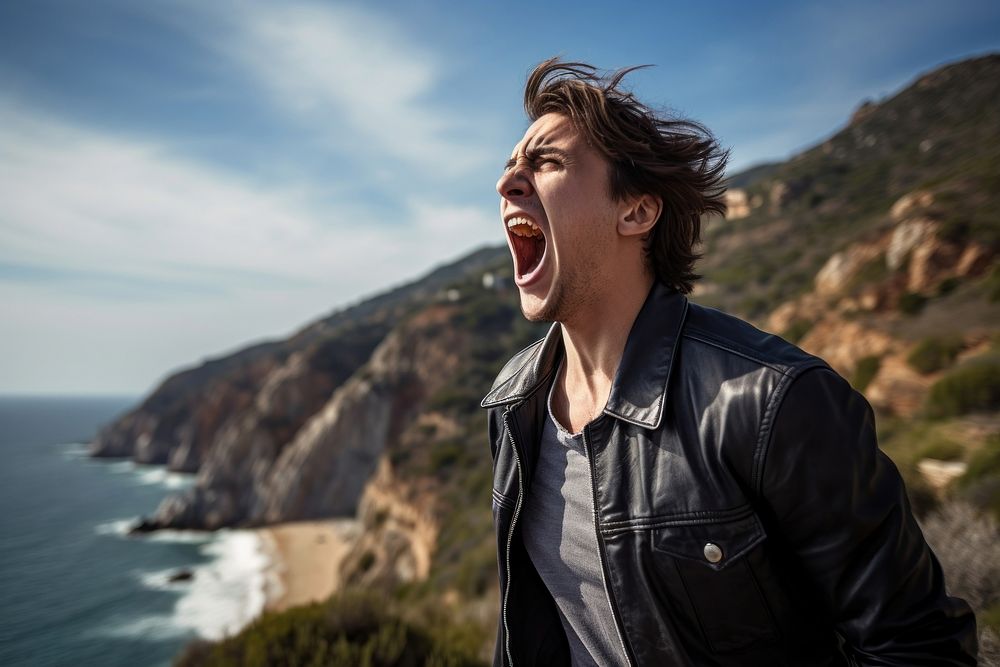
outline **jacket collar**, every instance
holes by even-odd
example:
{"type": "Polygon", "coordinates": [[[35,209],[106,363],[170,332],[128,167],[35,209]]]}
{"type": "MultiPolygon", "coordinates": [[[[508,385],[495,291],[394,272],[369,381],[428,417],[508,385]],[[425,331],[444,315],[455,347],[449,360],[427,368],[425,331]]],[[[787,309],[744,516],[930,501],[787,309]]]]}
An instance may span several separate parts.
{"type": "MultiPolygon", "coordinates": [[[[671,370],[688,306],[687,298],[657,282],[651,290],[632,327],[603,413],[652,430],[658,428],[662,422],[671,370]]],[[[561,328],[556,322],[542,341],[528,348],[512,360],[514,367],[508,376],[498,378],[498,382],[481,403],[485,408],[522,401],[538,389],[543,382],[547,385],[563,351],[561,328]]]]}

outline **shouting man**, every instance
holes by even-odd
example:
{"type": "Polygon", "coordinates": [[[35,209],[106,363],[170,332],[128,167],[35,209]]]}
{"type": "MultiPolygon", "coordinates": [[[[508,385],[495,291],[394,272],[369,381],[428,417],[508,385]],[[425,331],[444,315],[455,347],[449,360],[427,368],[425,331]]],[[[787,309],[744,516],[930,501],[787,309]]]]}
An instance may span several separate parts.
{"type": "Polygon", "coordinates": [[[529,319],[555,322],[547,336],[509,360],[485,400],[494,465],[493,494],[501,599],[495,665],[699,666],[704,665],[973,665],[976,651],[975,619],[965,602],[947,596],[940,567],[911,513],[898,471],[877,447],[872,412],[865,399],[821,360],[736,318],[688,302],[702,215],[723,212],[725,154],[701,125],[656,114],[619,86],[625,71],[603,79],[589,65],[551,60],[539,65],[526,82],[525,106],[532,123],[516,146],[497,185],[523,313],[529,319]]]}

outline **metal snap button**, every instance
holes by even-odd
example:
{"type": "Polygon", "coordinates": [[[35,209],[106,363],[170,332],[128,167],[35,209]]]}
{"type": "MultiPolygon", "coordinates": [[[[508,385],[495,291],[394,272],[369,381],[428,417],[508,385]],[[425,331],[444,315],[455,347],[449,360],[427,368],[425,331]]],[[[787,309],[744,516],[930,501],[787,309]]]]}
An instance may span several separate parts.
{"type": "Polygon", "coordinates": [[[722,549],[716,544],[709,542],[704,547],[703,553],[706,560],[713,564],[720,562],[723,557],[722,549]]]}

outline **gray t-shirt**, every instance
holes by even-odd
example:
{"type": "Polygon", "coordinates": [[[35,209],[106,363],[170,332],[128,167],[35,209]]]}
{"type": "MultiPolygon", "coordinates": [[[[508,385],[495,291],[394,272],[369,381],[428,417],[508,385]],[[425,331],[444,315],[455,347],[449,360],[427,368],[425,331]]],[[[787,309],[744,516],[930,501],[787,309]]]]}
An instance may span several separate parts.
{"type": "Polygon", "coordinates": [[[604,585],[595,525],[590,470],[584,447],[582,434],[569,434],[554,420],[550,407],[543,432],[536,469],[527,497],[522,518],[523,540],[532,562],[555,601],[568,639],[574,666],[591,665],[603,666],[625,664],[622,649],[604,585]]]}

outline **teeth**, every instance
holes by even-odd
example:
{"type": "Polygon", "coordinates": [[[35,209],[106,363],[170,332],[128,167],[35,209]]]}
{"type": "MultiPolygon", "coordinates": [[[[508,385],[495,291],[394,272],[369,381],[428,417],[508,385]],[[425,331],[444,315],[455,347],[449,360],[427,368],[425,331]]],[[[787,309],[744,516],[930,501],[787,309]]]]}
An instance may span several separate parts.
{"type": "Polygon", "coordinates": [[[507,223],[508,229],[515,235],[523,237],[541,237],[542,233],[540,229],[534,222],[527,218],[519,217],[511,218],[507,223]]]}

